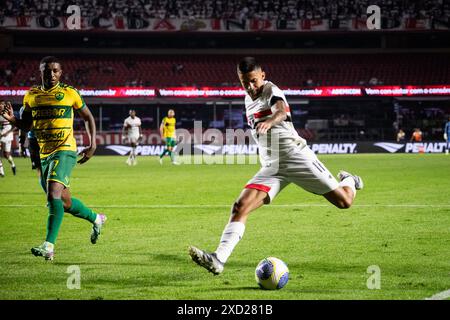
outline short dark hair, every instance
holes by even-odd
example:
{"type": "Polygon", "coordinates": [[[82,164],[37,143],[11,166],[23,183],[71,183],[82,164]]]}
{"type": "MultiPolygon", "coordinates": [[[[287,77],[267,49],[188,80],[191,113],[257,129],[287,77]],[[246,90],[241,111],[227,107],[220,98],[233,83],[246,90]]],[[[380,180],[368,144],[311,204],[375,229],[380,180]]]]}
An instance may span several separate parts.
{"type": "Polygon", "coordinates": [[[261,69],[261,66],[257,60],[253,57],[244,57],[239,63],[237,67],[239,72],[244,73],[244,74],[250,72],[255,71],[253,70],[261,69]]]}
{"type": "Polygon", "coordinates": [[[53,56],[47,56],[43,58],[42,58],[39,65],[53,63],[57,63],[61,65],[61,63],[59,59],[57,57],[53,56]]]}

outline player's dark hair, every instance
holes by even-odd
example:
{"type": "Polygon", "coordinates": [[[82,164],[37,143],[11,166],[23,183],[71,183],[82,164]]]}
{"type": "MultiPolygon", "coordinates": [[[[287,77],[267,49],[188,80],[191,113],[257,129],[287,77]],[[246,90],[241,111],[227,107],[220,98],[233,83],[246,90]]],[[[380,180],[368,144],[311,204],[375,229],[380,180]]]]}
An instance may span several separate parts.
{"type": "Polygon", "coordinates": [[[237,67],[238,71],[245,74],[246,73],[251,72],[258,69],[261,69],[261,66],[254,57],[244,57],[239,63],[237,67]]]}
{"type": "Polygon", "coordinates": [[[47,56],[43,58],[42,58],[40,62],[40,66],[42,64],[57,63],[61,65],[61,63],[59,59],[57,57],[53,56],[47,56]]]}

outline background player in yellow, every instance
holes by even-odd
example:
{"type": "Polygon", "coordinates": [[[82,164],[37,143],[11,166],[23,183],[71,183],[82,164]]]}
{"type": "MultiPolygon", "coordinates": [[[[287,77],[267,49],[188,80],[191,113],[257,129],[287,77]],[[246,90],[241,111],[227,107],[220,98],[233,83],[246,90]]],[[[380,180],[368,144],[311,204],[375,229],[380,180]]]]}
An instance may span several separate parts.
{"type": "Polygon", "coordinates": [[[32,129],[36,136],[40,149],[40,155],[42,171],[41,184],[47,196],[49,214],[48,218],[46,239],[42,245],[32,248],[31,252],[36,256],[42,256],[47,260],[53,260],[54,254],[54,247],[63,217],[65,211],[75,216],[89,221],[93,226],[91,237],[91,242],[95,244],[100,234],[101,229],[106,220],[106,216],[102,214],[97,214],[87,207],[79,200],[72,197],[69,189],[71,172],[77,161],[77,147],[73,132],[74,109],[75,109],[85,122],[91,143],[81,152],[82,158],[77,162],[83,164],[92,157],[96,149],[96,128],[94,118],[77,90],[70,86],[59,82],[62,72],[61,64],[57,58],[50,56],[42,59],[39,66],[41,75],[42,85],[33,87],[24,95],[22,117],[19,119],[15,117],[10,102],[0,111],[4,118],[14,125],[26,131],[32,129]]]}
{"type": "Polygon", "coordinates": [[[161,137],[166,146],[160,155],[159,161],[162,165],[162,160],[166,152],[170,157],[173,165],[179,165],[179,163],[175,161],[175,157],[174,148],[176,145],[176,122],[175,113],[173,109],[169,109],[167,117],[164,117],[161,123],[160,127],[160,131],[161,137]]]}

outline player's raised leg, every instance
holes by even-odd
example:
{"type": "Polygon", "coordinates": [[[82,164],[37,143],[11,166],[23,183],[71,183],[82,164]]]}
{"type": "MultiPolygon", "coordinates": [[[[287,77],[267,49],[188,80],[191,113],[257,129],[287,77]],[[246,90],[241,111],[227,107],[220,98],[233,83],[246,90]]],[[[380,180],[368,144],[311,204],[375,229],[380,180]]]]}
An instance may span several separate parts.
{"type": "Polygon", "coordinates": [[[323,195],[326,199],[337,207],[341,209],[347,209],[351,207],[356,196],[356,190],[360,190],[365,186],[360,176],[353,175],[345,171],[340,171],[338,174],[339,183],[339,187],[323,195]]]}
{"type": "Polygon", "coordinates": [[[189,247],[189,253],[194,262],[198,264],[214,274],[217,275],[223,272],[224,266],[233,251],[235,247],[242,238],[245,230],[245,225],[249,214],[256,209],[260,207],[267,202],[268,194],[264,191],[256,189],[244,189],[238,199],[233,205],[231,215],[229,222],[224,229],[218,246],[215,252],[210,253],[192,246],[189,247]]]}
{"type": "Polygon", "coordinates": [[[76,198],[71,196],[69,188],[65,188],[63,192],[62,197],[64,205],[64,211],[71,214],[76,217],[89,221],[93,226],[90,239],[92,244],[96,244],[100,235],[101,230],[107,219],[106,215],[100,213],[96,213],[91,209],[85,205],[82,201],[76,198]]]}
{"type": "Polygon", "coordinates": [[[339,187],[323,195],[329,202],[333,204],[337,207],[343,209],[350,208],[356,196],[356,190],[360,190],[364,187],[361,177],[351,174],[345,171],[340,171],[338,174],[339,183],[339,187]]]}

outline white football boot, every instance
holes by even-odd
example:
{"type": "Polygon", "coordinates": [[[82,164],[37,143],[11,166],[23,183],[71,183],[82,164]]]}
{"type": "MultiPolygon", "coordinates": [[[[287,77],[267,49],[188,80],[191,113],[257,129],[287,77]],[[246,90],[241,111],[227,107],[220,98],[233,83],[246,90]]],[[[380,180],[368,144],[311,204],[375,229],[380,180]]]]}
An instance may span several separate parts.
{"type": "Polygon", "coordinates": [[[91,242],[92,244],[96,244],[97,241],[101,232],[101,230],[107,219],[106,215],[102,214],[99,214],[100,219],[100,223],[93,223],[93,227],[91,235],[91,242]]]}
{"type": "Polygon", "coordinates": [[[218,259],[215,253],[208,253],[193,246],[189,246],[189,254],[194,262],[203,267],[215,275],[218,275],[223,272],[224,268],[224,264],[218,259]]]}
{"type": "Polygon", "coordinates": [[[47,248],[49,247],[44,244],[41,245],[36,247],[32,247],[31,251],[34,256],[41,256],[45,258],[45,260],[48,260],[53,261],[54,257],[54,253],[53,249],[47,248]]]}
{"type": "Polygon", "coordinates": [[[345,179],[345,178],[350,177],[355,181],[355,188],[356,190],[360,190],[363,189],[364,185],[364,184],[361,177],[359,176],[353,175],[345,171],[341,170],[338,174],[337,176],[340,182],[341,181],[345,179]]]}

